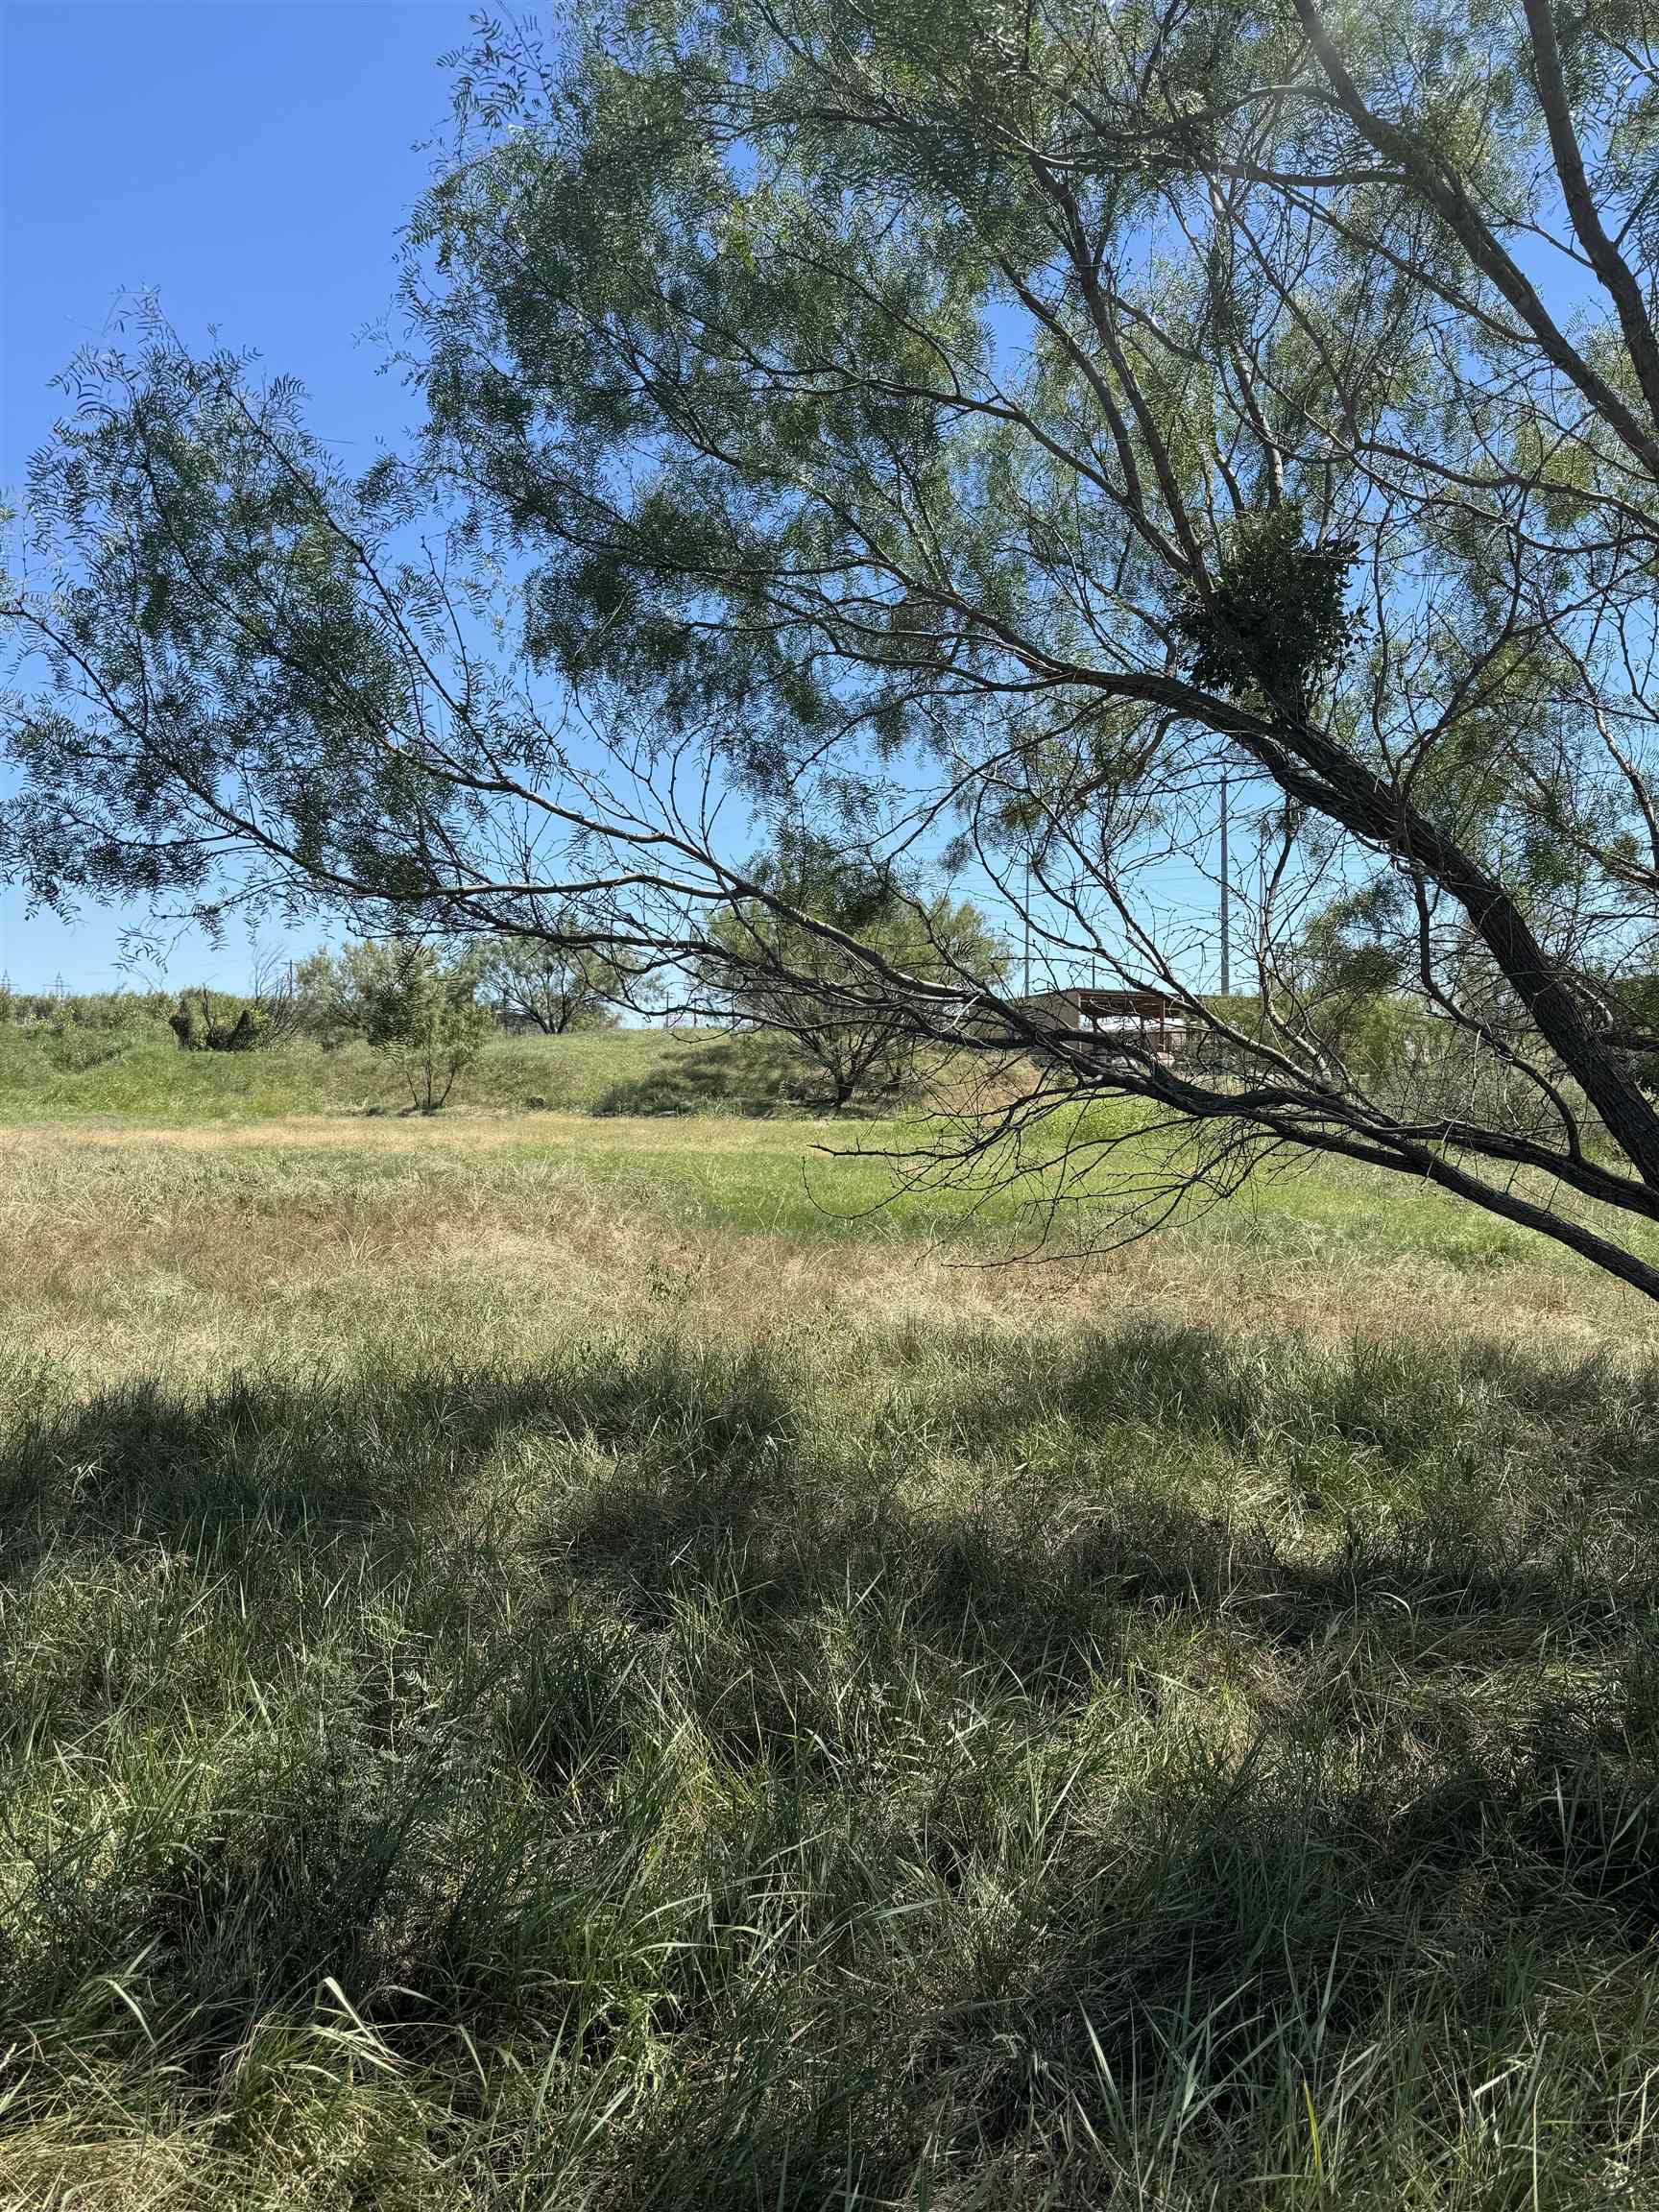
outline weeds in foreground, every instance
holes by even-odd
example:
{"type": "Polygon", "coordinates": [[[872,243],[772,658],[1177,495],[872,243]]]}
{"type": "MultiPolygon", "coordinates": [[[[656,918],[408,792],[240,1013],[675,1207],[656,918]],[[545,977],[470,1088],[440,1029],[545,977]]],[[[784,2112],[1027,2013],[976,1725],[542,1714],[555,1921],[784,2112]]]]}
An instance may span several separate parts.
{"type": "Polygon", "coordinates": [[[245,1376],[195,1396],[138,1382],[78,1397],[36,1369],[10,1376],[0,1454],[0,2202],[430,2206],[1530,2205],[1651,2200],[1659,1818],[1659,1381],[1488,1352],[1314,1351],[1164,1332],[1066,1336],[915,1326],[836,1350],[801,1339],[724,1351],[667,1334],[579,1345],[539,1369],[245,1376]]]}

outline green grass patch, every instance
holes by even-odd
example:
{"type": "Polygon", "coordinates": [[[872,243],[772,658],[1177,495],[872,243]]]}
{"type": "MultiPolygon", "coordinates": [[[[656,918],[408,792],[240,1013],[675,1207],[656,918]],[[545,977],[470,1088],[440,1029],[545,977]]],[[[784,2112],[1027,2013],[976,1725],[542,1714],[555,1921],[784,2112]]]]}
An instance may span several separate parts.
{"type": "MultiPolygon", "coordinates": [[[[142,1119],[174,1124],[271,1119],[299,1116],[398,1113],[410,1105],[394,1067],[359,1044],[329,1051],[307,1042],[247,1052],[184,1051],[160,1021],[137,1021],[112,1027],[0,1024],[0,1120],[19,1122],[85,1117],[142,1119]]],[[[790,1112],[797,1103],[762,1041],[639,1029],[493,1041],[457,1084],[454,1111],[523,1111],[537,1106],[557,1112],[593,1114],[790,1112]]]]}
{"type": "Polygon", "coordinates": [[[33,1364],[6,1378],[1,1451],[0,1743],[7,1808],[0,1869],[0,2199],[149,2203],[570,2205],[1582,2203],[1647,2189],[1659,1897],[1659,1527],[1654,1381],[1493,1350],[1329,1352],[1152,1329],[1052,1334],[915,1325],[839,1349],[789,1330],[731,1349],[644,1326],[530,1368],[365,1363],[70,1393],[33,1364]]]}
{"type": "MultiPolygon", "coordinates": [[[[888,1197],[885,1164],[816,1149],[901,1134],[726,1114],[529,1113],[167,1130],[155,1107],[10,1133],[0,1273],[0,2205],[520,2212],[525,2207],[1064,2207],[1566,2206],[1652,2202],[1659,1868],[1659,1376],[1630,1327],[1620,1355],[1575,1350],[1629,1316],[1587,1273],[1409,1185],[1331,1168],[1275,1179],[1074,1276],[974,1268],[1027,1238],[1033,1191],[888,1197]],[[1422,1275],[1421,1341],[1339,1299],[1403,1300],[1422,1275]]],[[[594,1040],[593,1100],[639,1041],[594,1040]]]]}

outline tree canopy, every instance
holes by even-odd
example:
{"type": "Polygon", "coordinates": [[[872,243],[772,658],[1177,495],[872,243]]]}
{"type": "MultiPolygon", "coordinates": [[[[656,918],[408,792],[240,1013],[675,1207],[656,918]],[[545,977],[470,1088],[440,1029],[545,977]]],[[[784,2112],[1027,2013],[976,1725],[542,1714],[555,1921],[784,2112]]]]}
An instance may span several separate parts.
{"type": "Polygon", "coordinates": [[[1308,1145],[1405,1171],[1551,1235],[1653,1295],[1645,1226],[1659,1211],[1659,1121],[1644,1085],[1656,1045],[1630,981],[1653,972],[1659,865],[1650,707],[1659,460],[1655,69],[1642,9],[1297,0],[584,0],[552,41],[487,23],[456,63],[456,136],[406,238],[407,367],[425,409],[419,445],[352,481],[305,431],[299,388],[228,357],[193,360],[161,329],[132,358],[84,362],[73,412],[32,472],[35,563],[8,594],[23,659],[8,735],[27,785],[8,823],[12,864],[48,897],[81,886],[197,899],[319,896],[404,927],[538,935],[557,911],[589,949],[669,979],[697,967],[757,904],[854,962],[914,1030],[1030,1067],[1002,1119],[1040,1130],[1077,1087],[1136,1096],[1192,1141],[1141,1195],[1142,1209],[1308,1145]],[[1023,911],[1048,971],[1156,984],[1226,1047],[1181,1062],[1054,1037],[989,974],[904,958],[802,906],[742,859],[787,821],[895,879],[969,878],[1023,911]],[[1215,789],[1226,773],[1241,834],[1232,902],[1259,1017],[1214,999],[1215,789]],[[1409,1022],[1421,1050],[1351,1051],[1358,986],[1409,1022]]]}

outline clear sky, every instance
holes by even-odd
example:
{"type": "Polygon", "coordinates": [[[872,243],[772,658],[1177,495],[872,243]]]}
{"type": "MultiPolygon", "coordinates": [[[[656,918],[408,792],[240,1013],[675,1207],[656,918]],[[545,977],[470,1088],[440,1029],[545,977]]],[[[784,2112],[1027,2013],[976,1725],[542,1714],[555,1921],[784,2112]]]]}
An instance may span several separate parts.
{"type": "MultiPolygon", "coordinates": [[[[477,0],[0,0],[0,487],[15,487],[60,408],[50,383],[79,349],[108,334],[119,301],[150,287],[185,342],[258,349],[269,371],[300,375],[311,391],[307,423],[348,459],[371,459],[377,439],[397,440],[417,411],[415,396],[380,371],[386,344],[369,329],[393,308],[398,229],[428,178],[448,120],[449,80],[438,58],[466,41],[477,0]]],[[[106,989],[121,982],[122,926],[136,917],[86,906],[71,926],[28,912],[23,894],[0,887],[0,968],[17,989],[106,989]]],[[[188,935],[174,946],[165,972],[176,986],[204,980],[234,990],[250,981],[252,951],[241,936],[214,949],[188,935]]],[[[293,946],[267,939],[266,953],[308,950],[317,929],[293,946]]]]}
{"type": "MultiPolygon", "coordinates": [[[[371,457],[377,436],[395,436],[413,414],[413,396],[377,372],[385,349],[364,330],[392,305],[397,229],[425,180],[447,112],[447,79],[437,59],[466,38],[471,9],[443,0],[0,0],[0,485],[15,487],[59,410],[49,381],[81,347],[105,335],[120,296],[150,286],[186,340],[257,347],[271,370],[301,374],[313,395],[309,424],[349,456],[371,457]]],[[[122,917],[88,907],[73,928],[27,913],[21,895],[0,892],[0,965],[18,988],[47,988],[60,972],[72,989],[115,984],[122,917]]],[[[235,939],[215,953],[187,941],[172,957],[172,979],[244,983],[249,950],[235,939]]]]}

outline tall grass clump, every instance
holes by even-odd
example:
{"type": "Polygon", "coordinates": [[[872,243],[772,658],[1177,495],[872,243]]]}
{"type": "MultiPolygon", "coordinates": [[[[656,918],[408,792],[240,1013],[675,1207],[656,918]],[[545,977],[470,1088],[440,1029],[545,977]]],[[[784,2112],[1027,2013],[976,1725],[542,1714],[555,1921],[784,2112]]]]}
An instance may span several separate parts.
{"type": "Polygon", "coordinates": [[[84,1388],[18,1362],[4,1390],[0,1626],[0,2203],[365,2206],[1532,2205],[1649,2200],[1659,1886],[1659,1537],[1654,1377],[1495,1350],[1345,1349],[1142,1328],[1067,1332],[914,1321],[834,1342],[788,1319],[743,1345],[641,1325],[527,1366],[414,1366],[356,1354],[181,1388],[142,1378],[84,1388]]]}

